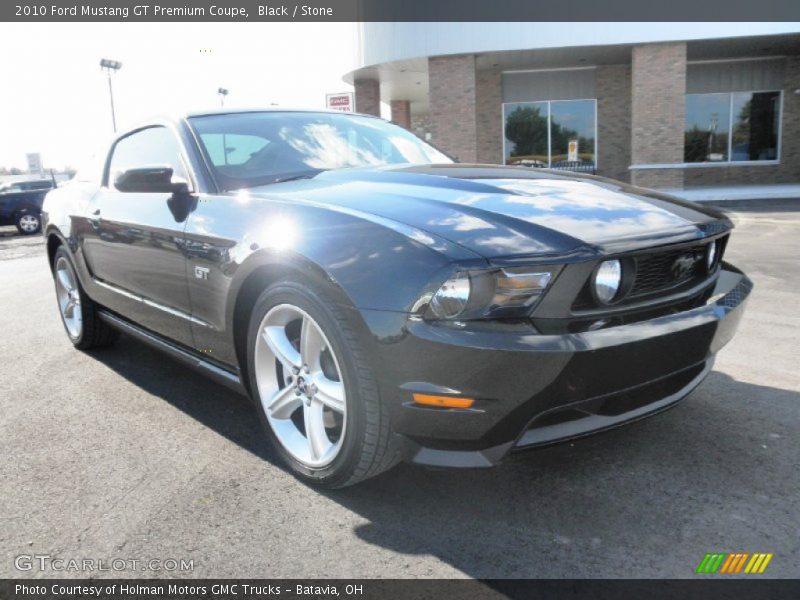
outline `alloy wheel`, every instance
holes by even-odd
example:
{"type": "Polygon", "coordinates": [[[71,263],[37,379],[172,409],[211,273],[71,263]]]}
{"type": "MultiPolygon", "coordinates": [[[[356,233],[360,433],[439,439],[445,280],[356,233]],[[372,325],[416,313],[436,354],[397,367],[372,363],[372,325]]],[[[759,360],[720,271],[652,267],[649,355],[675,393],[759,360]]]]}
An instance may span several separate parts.
{"type": "Polygon", "coordinates": [[[57,298],[62,318],[64,323],[71,338],[76,339],[80,337],[83,326],[80,293],[77,284],[77,278],[68,260],[62,256],[56,262],[55,274],[57,298]]]}
{"type": "Polygon", "coordinates": [[[20,217],[19,222],[19,226],[22,231],[26,233],[32,233],[36,232],[39,228],[39,219],[34,215],[27,214],[20,217]]]}
{"type": "Polygon", "coordinates": [[[291,456],[307,467],[322,468],[330,464],[338,454],[345,438],[347,405],[344,381],[338,360],[330,343],[319,325],[308,313],[291,304],[280,304],[269,310],[260,323],[255,344],[255,374],[258,393],[268,421],[278,441],[291,456]]]}

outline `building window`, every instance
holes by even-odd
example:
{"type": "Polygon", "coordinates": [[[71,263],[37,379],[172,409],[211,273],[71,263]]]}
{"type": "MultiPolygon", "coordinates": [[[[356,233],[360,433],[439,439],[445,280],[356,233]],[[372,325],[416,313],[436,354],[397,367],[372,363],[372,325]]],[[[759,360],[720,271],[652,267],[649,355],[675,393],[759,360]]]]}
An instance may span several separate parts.
{"type": "Polygon", "coordinates": [[[765,161],[776,161],[779,155],[779,126],[781,99],[781,91],[747,92],[688,94],[686,100],[684,159],[686,163],[715,163],[765,161]]]}
{"type": "Polygon", "coordinates": [[[503,104],[504,136],[504,156],[506,164],[539,167],[569,168],[582,167],[594,169],[596,165],[596,101],[592,99],[509,103],[503,104]]]}

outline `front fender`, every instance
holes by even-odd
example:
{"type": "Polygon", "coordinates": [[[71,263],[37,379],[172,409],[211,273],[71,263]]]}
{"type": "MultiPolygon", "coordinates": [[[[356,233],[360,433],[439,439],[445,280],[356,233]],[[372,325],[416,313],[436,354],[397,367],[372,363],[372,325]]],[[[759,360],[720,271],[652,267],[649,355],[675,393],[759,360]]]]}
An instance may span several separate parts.
{"type": "MultiPolygon", "coordinates": [[[[246,199],[233,195],[223,195],[201,200],[189,218],[186,229],[189,286],[194,316],[204,324],[195,327],[196,337],[204,347],[233,346],[237,300],[256,272],[260,276],[289,268],[327,287],[342,305],[363,309],[402,312],[408,311],[427,287],[445,271],[453,268],[455,251],[443,241],[424,232],[391,222],[378,222],[369,216],[306,203],[259,198],[246,199]]],[[[487,264],[484,259],[461,249],[458,264],[487,264]]],[[[224,360],[234,360],[234,356],[225,352],[224,360]]]]}
{"type": "MultiPolygon", "coordinates": [[[[451,258],[427,246],[424,242],[381,225],[339,213],[326,214],[321,209],[305,207],[308,209],[283,211],[278,215],[265,217],[265,227],[250,229],[232,251],[236,262],[228,294],[228,323],[231,317],[230,309],[245,282],[257,271],[287,269],[302,273],[308,278],[334,292],[340,304],[358,308],[404,312],[409,310],[433,279],[452,264],[451,258]]],[[[482,258],[463,262],[486,264],[482,258]]]]}
{"type": "Polygon", "coordinates": [[[232,327],[237,301],[254,279],[265,280],[275,280],[286,274],[295,274],[308,281],[327,290],[341,306],[354,306],[353,300],[335,278],[317,263],[308,257],[295,252],[279,251],[267,247],[253,252],[248,257],[245,262],[238,266],[234,276],[231,280],[226,303],[226,324],[232,327]]]}

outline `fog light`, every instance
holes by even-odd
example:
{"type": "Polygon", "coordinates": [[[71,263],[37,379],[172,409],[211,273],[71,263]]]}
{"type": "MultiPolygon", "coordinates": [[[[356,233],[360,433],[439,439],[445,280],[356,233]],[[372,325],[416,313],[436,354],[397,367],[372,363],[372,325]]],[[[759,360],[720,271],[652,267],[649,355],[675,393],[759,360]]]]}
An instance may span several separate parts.
{"type": "Polygon", "coordinates": [[[712,241],[708,246],[706,254],[706,265],[709,272],[713,267],[715,262],[716,256],[717,245],[716,241],[712,241]]]}
{"type": "Polygon", "coordinates": [[[603,262],[597,270],[594,279],[594,290],[596,298],[603,304],[607,304],[614,300],[619,290],[622,277],[622,270],[620,261],[615,259],[603,262]]]}

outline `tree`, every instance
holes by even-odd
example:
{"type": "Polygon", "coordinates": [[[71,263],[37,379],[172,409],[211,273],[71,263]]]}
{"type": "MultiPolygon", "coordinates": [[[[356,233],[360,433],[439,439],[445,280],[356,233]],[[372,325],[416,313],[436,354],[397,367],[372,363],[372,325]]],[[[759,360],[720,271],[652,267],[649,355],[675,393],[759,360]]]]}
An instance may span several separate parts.
{"type": "Polygon", "coordinates": [[[684,160],[687,162],[701,162],[705,161],[708,153],[708,139],[709,135],[707,131],[702,130],[695,125],[689,130],[685,131],[684,150],[684,160]]]}
{"type": "Polygon", "coordinates": [[[507,118],[505,128],[505,137],[515,145],[510,155],[514,156],[535,156],[547,160],[547,116],[542,116],[539,108],[533,106],[517,107],[507,118]]]}

